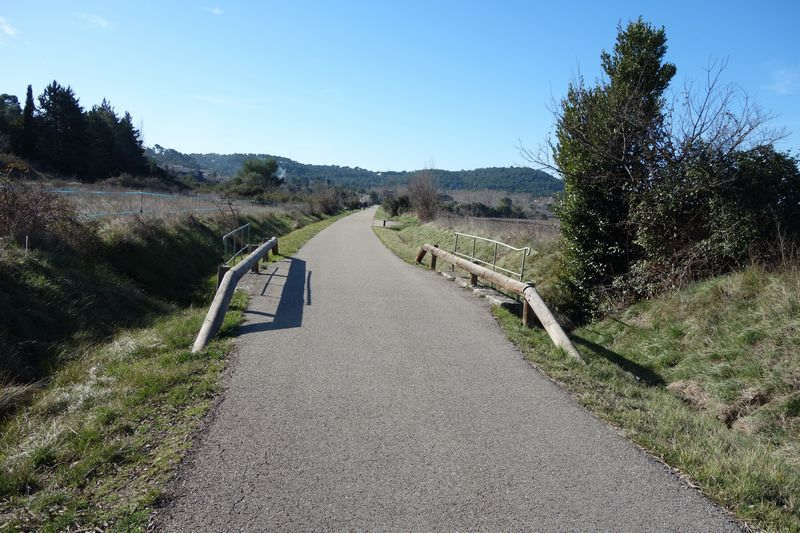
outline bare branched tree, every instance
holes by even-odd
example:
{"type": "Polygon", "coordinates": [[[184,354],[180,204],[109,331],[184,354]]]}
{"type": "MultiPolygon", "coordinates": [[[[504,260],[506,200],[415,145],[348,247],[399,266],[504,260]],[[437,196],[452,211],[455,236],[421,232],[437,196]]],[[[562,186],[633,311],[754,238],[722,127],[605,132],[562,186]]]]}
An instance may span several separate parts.
{"type": "Polygon", "coordinates": [[[776,117],[762,110],[742,89],[733,84],[723,84],[721,80],[728,61],[712,61],[705,70],[705,84],[698,92],[691,82],[685,84],[681,93],[678,97],[677,113],[670,113],[669,144],[672,150],[672,159],[676,162],[681,162],[701,148],[710,153],[720,156],[726,156],[736,150],[747,149],[760,145],[770,145],[787,136],[785,129],[772,129],[765,126],[776,117]]]}
{"type": "Polygon", "coordinates": [[[408,186],[408,193],[410,201],[420,220],[427,221],[432,220],[436,216],[438,209],[438,190],[432,173],[428,169],[417,172],[410,180],[408,186]]]}
{"type": "MultiPolygon", "coordinates": [[[[770,145],[786,137],[789,133],[783,128],[774,129],[767,126],[776,117],[756,105],[743,89],[731,83],[725,84],[722,79],[728,63],[724,59],[709,62],[705,70],[705,81],[700,89],[691,82],[686,82],[679,94],[675,95],[670,103],[665,103],[663,129],[650,153],[654,159],[649,165],[654,172],[666,162],[680,164],[700,150],[704,151],[710,155],[723,157],[737,150],[747,149],[760,145],[770,145]]],[[[523,158],[539,169],[549,171],[563,178],[561,170],[552,158],[557,146],[551,135],[544,142],[534,148],[528,147],[518,141],[518,149],[523,158]]],[[[611,151],[609,145],[595,142],[585,136],[582,131],[575,131],[574,135],[588,152],[612,161],[622,161],[624,157],[625,143],[611,151]]],[[[620,129],[609,134],[616,134],[637,126],[636,121],[641,115],[640,110],[632,108],[630,102],[636,103],[636,99],[623,99],[628,104],[618,109],[616,123],[620,129]]],[[[557,124],[562,110],[557,104],[549,107],[557,124]]],[[[578,78],[572,85],[582,90],[586,89],[582,79],[578,78]]]]}

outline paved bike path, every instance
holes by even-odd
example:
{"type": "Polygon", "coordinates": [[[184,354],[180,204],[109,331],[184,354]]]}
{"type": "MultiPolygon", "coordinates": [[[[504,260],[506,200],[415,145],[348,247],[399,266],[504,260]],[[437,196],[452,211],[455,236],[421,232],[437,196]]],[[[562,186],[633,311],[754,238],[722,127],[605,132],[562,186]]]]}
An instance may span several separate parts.
{"type": "Polygon", "coordinates": [[[340,530],[657,530],[714,531],[739,529],[724,512],[677,479],[665,468],[580,407],[563,391],[527,364],[494,322],[482,302],[439,277],[401,262],[379,242],[370,229],[373,210],[366,210],[336,222],[307,243],[297,255],[243,281],[253,297],[237,341],[238,353],[226,378],[226,393],[176,486],[176,499],[162,514],[159,527],[171,531],[340,530]]]}

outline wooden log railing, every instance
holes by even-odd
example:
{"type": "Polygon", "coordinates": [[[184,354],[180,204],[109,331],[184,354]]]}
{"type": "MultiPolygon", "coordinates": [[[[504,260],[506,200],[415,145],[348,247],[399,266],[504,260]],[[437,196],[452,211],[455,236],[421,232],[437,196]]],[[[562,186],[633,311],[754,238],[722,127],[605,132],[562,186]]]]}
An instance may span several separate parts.
{"type": "Polygon", "coordinates": [[[581,356],[532,284],[522,282],[504,275],[443,250],[436,245],[424,244],[420,249],[416,258],[417,263],[421,263],[426,253],[431,253],[431,269],[436,270],[436,259],[439,258],[460,268],[470,273],[472,286],[476,285],[478,277],[484,279],[507,291],[521,295],[523,299],[522,321],[527,327],[532,323],[530,313],[533,312],[539,320],[554,344],[576,360],[583,361],[581,356]]]}
{"type": "Polygon", "coordinates": [[[238,282],[248,269],[257,269],[258,261],[272,250],[277,253],[278,242],[276,237],[272,237],[235,266],[225,271],[218,285],[216,293],[204,321],[192,347],[192,354],[203,349],[218,331],[223,321],[238,282]]]}

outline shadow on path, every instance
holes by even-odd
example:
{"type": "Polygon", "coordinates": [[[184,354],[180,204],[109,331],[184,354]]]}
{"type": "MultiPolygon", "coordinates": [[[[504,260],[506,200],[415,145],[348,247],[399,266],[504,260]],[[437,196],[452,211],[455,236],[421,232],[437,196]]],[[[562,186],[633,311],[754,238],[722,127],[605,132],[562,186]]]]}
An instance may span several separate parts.
{"type": "Polygon", "coordinates": [[[248,309],[245,314],[262,316],[272,320],[253,322],[241,326],[238,331],[239,335],[257,332],[300,327],[302,323],[307,285],[308,305],[311,301],[310,270],[306,276],[306,262],[295,258],[288,258],[283,261],[289,263],[288,273],[284,276],[277,273],[277,268],[269,274],[264,286],[261,291],[261,296],[266,294],[268,286],[274,294],[280,289],[280,299],[274,314],[248,309]],[[285,278],[283,286],[270,285],[275,278],[285,278]]]}

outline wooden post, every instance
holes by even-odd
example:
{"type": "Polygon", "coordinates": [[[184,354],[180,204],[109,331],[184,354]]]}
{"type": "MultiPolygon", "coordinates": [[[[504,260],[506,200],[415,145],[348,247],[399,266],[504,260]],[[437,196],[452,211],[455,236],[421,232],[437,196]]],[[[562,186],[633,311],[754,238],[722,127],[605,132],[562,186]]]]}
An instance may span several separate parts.
{"type": "Polygon", "coordinates": [[[421,263],[424,258],[424,257],[426,254],[426,250],[423,248],[421,248],[418,253],[416,259],[416,261],[417,263],[421,263]]]}
{"type": "Polygon", "coordinates": [[[385,218],[382,222],[383,227],[386,227],[386,221],[385,218]]]}
{"type": "MultiPolygon", "coordinates": [[[[437,257],[435,254],[431,254],[431,270],[436,270],[437,258],[437,257]]],[[[436,248],[438,248],[438,244],[437,244],[433,246],[436,248]]]]}
{"type": "Polygon", "coordinates": [[[472,287],[476,287],[478,284],[478,276],[475,274],[471,273],[470,276],[470,284],[472,287]]]}
{"type": "MultiPolygon", "coordinates": [[[[256,260],[251,269],[251,272],[254,273],[258,274],[260,272],[259,269],[259,260],[256,260]]],[[[259,245],[252,244],[248,245],[248,252],[252,253],[256,248],[257,250],[258,246],[259,245]]]]}
{"type": "Polygon", "coordinates": [[[584,362],[581,356],[548,308],[534,287],[530,284],[523,292],[524,299],[530,306],[534,312],[555,345],[561,348],[571,357],[579,361],[584,362]]]}
{"type": "Polygon", "coordinates": [[[522,304],[522,324],[526,327],[532,327],[532,317],[533,311],[529,303],[523,297],[522,304]]]}
{"type": "Polygon", "coordinates": [[[217,287],[218,289],[220,285],[225,274],[230,268],[229,266],[222,264],[218,266],[217,279],[217,287]]]}

